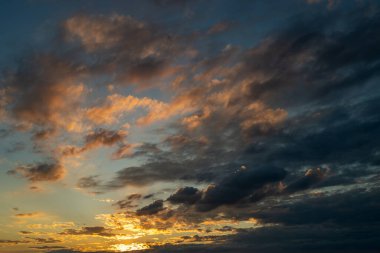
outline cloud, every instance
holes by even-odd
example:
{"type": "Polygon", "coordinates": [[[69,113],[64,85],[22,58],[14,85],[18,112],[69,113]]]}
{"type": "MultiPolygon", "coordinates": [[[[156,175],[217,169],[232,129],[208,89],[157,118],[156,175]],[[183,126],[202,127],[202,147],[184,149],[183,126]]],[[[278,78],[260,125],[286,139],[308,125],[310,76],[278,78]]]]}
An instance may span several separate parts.
{"type": "Polygon", "coordinates": [[[249,196],[266,185],[272,183],[278,182],[284,179],[286,175],[286,171],[282,169],[273,167],[267,167],[255,170],[249,170],[243,169],[238,171],[222,180],[219,184],[209,186],[204,192],[201,200],[196,203],[196,209],[199,211],[204,212],[212,210],[222,205],[230,205],[235,204],[239,201],[249,196]]]}
{"type": "Polygon", "coordinates": [[[65,21],[63,25],[65,36],[67,41],[79,41],[88,54],[96,55],[100,60],[89,68],[95,73],[104,74],[108,74],[113,73],[116,77],[116,81],[126,84],[139,82],[150,79],[154,77],[162,77],[167,75],[174,70],[170,66],[175,57],[180,55],[183,48],[179,43],[180,37],[170,34],[159,27],[137,20],[129,16],[113,15],[109,16],[95,15],[76,15],[65,21]]]}
{"type": "Polygon", "coordinates": [[[119,209],[132,208],[137,207],[137,205],[132,203],[134,202],[141,199],[142,197],[142,195],[140,194],[132,194],[128,196],[127,195],[126,199],[118,201],[114,204],[113,205],[118,207],[119,209]]]}
{"type": "Polygon", "coordinates": [[[31,182],[46,181],[57,181],[61,179],[65,176],[66,172],[66,170],[60,163],[56,161],[57,162],[47,163],[41,163],[28,165],[24,166],[20,166],[8,171],[8,174],[13,175],[19,175],[25,178],[31,182]]]}
{"type": "Polygon", "coordinates": [[[98,176],[89,176],[87,177],[83,177],[78,180],[77,185],[80,188],[94,188],[100,185],[101,181],[98,179],[98,176]]]}
{"type": "Polygon", "coordinates": [[[86,111],[87,118],[97,124],[111,124],[117,122],[119,118],[129,112],[132,112],[139,108],[145,109],[147,111],[146,115],[140,117],[135,121],[139,125],[148,125],[158,121],[165,120],[171,117],[185,113],[194,110],[195,101],[199,100],[202,91],[198,89],[195,89],[180,95],[181,96],[176,97],[169,103],[145,97],[141,98],[129,95],[125,97],[117,94],[107,96],[105,103],[103,105],[89,108],[86,111]]]}
{"type": "Polygon", "coordinates": [[[32,234],[34,232],[26,231],[19,231],[19,233],[24,235],[28,234],[32,234]]]}
{"type": "Polygon", "coordinates": [[[125,97],[118,94],[114,94],[107,97],[105,102],[103,105],[89,108],[87,109],[86,114],[89,120],[90,120],[97,124],[111,124],[117,122],[118,120],[123,114],[134,111],[138,108],[143,108],[149,111],[160,111],[167,107],[165,103],[157,100],[145,97],[141,98],[136,97],[130,95],[125,97]]]}
{"type": "Polygon", "coordinates": [[[30,241],[26,240],[6,240],[0,239],[0,246],[1,244],[10,245],[16,245],[22,243],[27,243],[30,241]]]}
{"type": "Polygon", "coordinates": [[[56,134],[56,130],[52,128],[53,129],[43,129],[35,132],[33,136],[34,139],[37,140],[45,140],[55,135],[56,134]]]}
{"type": "Polygon", "coordinates": [[[231,27],[232,24],[228,22],[219,22],[213,25],[208,29],[207,34],[215,34],[223,32],[227,30],[231,27]]]}
{"type": "Polygon", "coordinates": [[[34,212],[30,213],[19,213],[14,215],[14,217],[19,218],[31,218],[40,217],[44,215],[43,213],[39,212],[34,212]]]}
{"type": "Polygon", "coordinates": [[[114,236],[114,234],[106,228],[101,226],[96,226],[92,227],[83,227],[80,229],[66,229],[62,232],[58,234],[65,235],[91,235],[109,237],[114,236]]]}
{"type": "Polygon", "coordinates": [[[44,132],[48,129],[54,129],[58,127],[70,131],[81,131],[81,124],[78,119],[77,108],[80,103],[86,87],[79,81],[78,81],[83,72],[80,67],[71,62],[51,54],[34,54],[36,55],[26,56],[21,60],[17,70],[8,74],[5,84],[9,89],[8,94],[10,101],[8,105],[9,111],[9,116],[13,119],[21,123],[42,127],[44,132]]]}
{"type": "Polygon", "coordinates": [[[37,246],[31,247],[29,248],[36,249],[50,250],[61,249],[66,249],[66,247],[62,246],[53,246],[45,245],[43,246],[37,246]]]}
{"type": "MultiPolygon", "coordinates": [[[[155,161],[138,166],[127,167],[116,172],[114,176],[111,180],[104,182],[100,180],[94,180],[97,182],[92,186],[104,190],[113,190],[127,186],[135,186],[139,187],[158,182],[185,181],[199,182],[206,181],[211,181],[214,177],[214,173],[208,173],[207,171],[213,168],[204,169],[208,164],[202,164],[202,161],[193,161],[189,160],[178,163],[170,161],[165,161],[164,159],[155,161]]],[[[91,177],[84,177],[83,183],[89,182],[91,186],[94,177],[90,176],[91,177]]],[[[169,155],[164,153],[155,158],[159,158],[169,155]]]]}
{"type": "MultiPolygon", "coordinates": [[[[379,90],[377,83],[379,78],[379,16],[358,9],[349,14],[342,12],[300,15],[292,18],[289,25],[282,24],[277,31],[261,41],[255,37],[253,48],[247,48],[247,37],[242,47],[228,45],[210,50],[214,41],[199,41],[199,58],[193,58],[188,66],[175,68],[188,47],[182,45],[181,36],[171,35],[162,28],[126,16],[76,15],[63,23],[66,42],[80,53],[72,59],[48,58],[30,73],[24,70],[14,73],[8,82],[16,87],[5,94],[15,100],[9,106],[13,119],[39,125],[32,131],[35,139],[44,140],[60,127],[70,131],[75,128],[63,126],[62,122],[76,122],[77,116],[95,125],[120,125],[128,115],[139,126],[148,126],[154,123],[170,119],[170,124],[164,124],[150,136],[142,136],[153,142],[135,146],[126,142],[126,133],[102,128],[94,130],[84,137],[82,146],[73,146],[67,150],[66,154],[78,154],[97,147],[117,147],[112,158],[133,158],[133,166],[128,165],[116,172],[108,182],[96,176],[83,177],[78,182],[78,187],[112,190],[128,186],[142,186],[159,187],[158,182],[195,184],[201,181],[210,184],[206,188],[182,187],[166,198],[171,207],[166,209],[164,200],[159,200],[133,211],[144,198],[139,195],[130,195],[114,204],[124,216],[131,212],[143,228],[164,229],[175,226],[173,220],[198,232],[235,233],[228,236],[191,236],[178,239],[195,245],[166,245],[154,247],[150,252],[343,252],[375,252],[378,248],[378,206],[376,202],[379,193],[373,189],[379,176],[379,90]],[[130,90],[109,89],[110,95],[98,104],[84,108],[77,107],[86,89],[78,81],[85,72],[100,82],[104,79],[114,84],[148,86],[170,76],[166,83],[173,83],[160,93],[166,100],[113,93],[118,91],[127,94],[130,90]],[[233,227],[217,221],[229,218],[229,223],[257,219],[254,230],[233,227]],[[215,229],[199,228],[199,224],[208,218],[215,229]],[[30,86],[18,84],[25,80],[38,80],[30,86]],[[35,102],[35,98],[50,106],[46,108],[35,102]],[[364,185],[366,190],[347,191],[364,185]],[[70,109],[60,105],[67,100],[70,109]]],[[[55,165],[36,164],[17,168],[8,173],[22,175],[30,181],[59,180],[64,169],[55,165]]],[[[103,226],[64,230],[65,235],[90,235],[111,237],[113,232],[103,226]]],[[[227,28],[219,24],[209,29],[209,33],[220,32],[227,28]]],[[[206,36],[216,40],[216,48],[222,36],[206,36]]],[[[157,90],[149,90],[146,94],[156,94],[157,90]]]]}
{"type": "Polygon", "coordinates": [[[329,170],[325,169],[318,168],[316,169],[311,169],[307,170],[304,176],[288,185],[285,189],[286,192],[290,193],[298,191],[305,190],[322,181],[326,176],[329,170]]]}
{"type": "Polygon", "coordinates": [[[45,244],[48,243],[58,243],[62,241],[52,238],[47,238],[31,237],[25,237],[32,240],[33,240],[37,243],[45,244]]]}
{"type": "Polygon", "coordinates": [[[242,168],[223,178],[218,183],[212,184],[203,190],[199,190],[193,187],[184,187],[179,189],[166,200],[173,204],[183,204],[189,206],[194,205],[196,210],[200,212],[209,212],[221,206],[226,206],[235,207],[246,202],[256,202],[265,198],[265,197],[278,195],[283,192],[283,187],[280,183],[286,177],[287,173],[284,169],[273,167],[264,167],[256,170],[243,167],[242,168]]]}
{"type": "Polygon", "coordinates": [[[361,188],[350,190],[343,192],[336,192],[330,195],[326,194],[309,198],[303,198],[287,203],[285,202],[274,205],[255,213],[256,218],[266,223],[279,223],[287,225],[309,225],[328,224],[353,228],[360,225],[365,226],[368,224],[376,224],[378,221],[378,217],[376,217],[379,207],[376,203],[376,199],[379,195],[379,188],[368,190],[361,188]]]}
{"type": "Polygon", "coordinates": [[[121,159],[131,157],[134,155],[134,148],[139,145],[130,144],[122,144],[124,145],[120,145],[118,149],[113,153],[112,158],[115,159],[121,159]]]}
{"type": "MultiPolygon", "coordinates": [[[[124,147],[124,140],[127,136],[127,132],[121,130],[117,131],[110,130],[99,128],[87,134],[84,138],[84,145],[81,147],[77,147],[71,146],[62,148],[62,153],[64,156],[77,155],[92,149],[97,148],[103,146],[112,146],[118,144],[124,147]]],[[[119,154],[122,151],[118,151],[119,154]]]]}
{"type": "Polygon", "coordinates": [[[157,200],[152,203],[148,205],[137,210],[136,213],[138,215],[151,215],[159,213],[161,211],[165,210],[163,203],[164,203],[163,200],[157,200]]]}
{"type": "Polygon", "coordinates": [[[167,199],[170,203],[175,204],[185,204],[189,205],[193,204],[198,201],[201,197],[202,196],[200,191],[197,189],[193,187],[186,187],[178,189],[173,195],[172,195],[167,199]]]}

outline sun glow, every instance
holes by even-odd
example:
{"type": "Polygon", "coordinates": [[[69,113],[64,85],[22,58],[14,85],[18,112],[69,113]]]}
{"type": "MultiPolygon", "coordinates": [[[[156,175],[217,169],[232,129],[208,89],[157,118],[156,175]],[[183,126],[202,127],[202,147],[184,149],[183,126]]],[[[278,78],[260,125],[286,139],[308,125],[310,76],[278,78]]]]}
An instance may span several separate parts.
{"type": "Polygon", "coordinates": [[[119,244],[113,245],[114,249],[115,249],[120,252],[124,252],[128,251],[139,250],[149,249],[149,246],[145,244],[141,243],[132,243],[130,244],[119,244]]]}

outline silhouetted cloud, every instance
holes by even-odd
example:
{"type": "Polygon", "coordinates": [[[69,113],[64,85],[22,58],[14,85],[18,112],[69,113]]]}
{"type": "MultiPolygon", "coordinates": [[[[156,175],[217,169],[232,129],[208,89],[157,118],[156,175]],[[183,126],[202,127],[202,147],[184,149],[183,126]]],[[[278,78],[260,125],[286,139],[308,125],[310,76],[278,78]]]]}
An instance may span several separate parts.
{"type": "Polygon", "coordinates": [[[238,171],[229,177],[227,177],[218,184],[209,186],[205,191],[200,201],[195,204],[198,211],[209,211],[222,205],[229,205],[234,204],[246,197],[254,193],[255,190],[258,190],[267,184],[278,182],[286,177],[286,172],[285,170],[273,167],[268,167],[256,170],[247,170],[243,169],[238,171]]]}
{"type": "Polygon", "coordinates": [[[163,200],[157,200],[152,203],[148,205],[137,210],[136,213],[138,215],[151,215],[156,214],[159,212],[164,210],[165,209],[163,203],[164,203],[163,200]]]}
{"type": "Polygon", "coordinates": [[[198,201],[201,197],[202,196],[200,191],[197,189],[193,187],[186,187],[178,189],[173,195],[171,195],[167,200],[170,202],[174,204],[186,204],[190,205],[193,204],[198,201]]]}

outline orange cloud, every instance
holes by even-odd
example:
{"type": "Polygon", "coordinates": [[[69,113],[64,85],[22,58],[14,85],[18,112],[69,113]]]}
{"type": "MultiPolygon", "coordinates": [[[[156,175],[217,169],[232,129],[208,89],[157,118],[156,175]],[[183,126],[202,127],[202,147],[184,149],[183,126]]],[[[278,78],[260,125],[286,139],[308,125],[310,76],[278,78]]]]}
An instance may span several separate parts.
{"type": "Polygon", "coordinates": [[[85,86],[77,80],[83,71],[80,67],[62,59],[59,59],[51,55],[40,55],[35,55],[24,60],[20,70],[9,75],[5,83],[11,87],[7,92],[7,96],[12,104],[9,113],[10,118],[15,120],[19,123],[29,126],[38,126],[44,128],[53,129],[59,127],[71,131],[81,131],[80,119],[78,117],[78,107],[85,90],[85,86]]]}
{"type": "Polygon", "coordinates": [[[194,111],[198,107],[198,103],[204,91],[200,88],[195,88],[191,90],[174,98],[172,102],[164,106],[151,108],[150,112],[146,116],[142,117],[137,120],[137,124],[142,125],[147,125],[152,123],[156,121],[163,120],[167,119],[173,116],[183,114],[187,112],[194,111]]]}
{"type": "Polygon", "coordinates": [[[112,124],[118,121],[119,118],[125,113],[134,111],[137,108],[143,108],[149,110],[153,110],[154,107],[158,110],[167,106],[166,104],[158,100],[152,99],[146,97],[142,98],[138,98],[130,95],[126,97],[122,96],[118,94],[114,94],[107,97],[104,105],[98,107],[94,107],[87,109],[86,114],[88,119],[93,122],[97,124],[112,124]]]}
{"type": "Polygon", "coordinates": [[[112,47],[123,41],[125,34],[121,31],[126,28],[128,32],[133,32],[137,33],[140,31],[144,31],[145,27],[144,23],[138,21],[129,16],[113,15],[109,17],[103,16],[90,17],[92,16],[78,15],[80,16],[75,16],[65,21],[64,26],[65,30],[68,32],[67,36],[72,39],[76,37],[80,39],[86,49],[92,51],[104,47],[112,47]]]}

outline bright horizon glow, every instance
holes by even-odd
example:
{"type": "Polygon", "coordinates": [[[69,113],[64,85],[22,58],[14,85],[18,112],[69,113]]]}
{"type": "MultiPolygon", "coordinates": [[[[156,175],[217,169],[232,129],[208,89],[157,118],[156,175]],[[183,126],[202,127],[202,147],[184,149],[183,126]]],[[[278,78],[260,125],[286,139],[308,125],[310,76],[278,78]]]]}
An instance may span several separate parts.
{"type": "Polygon", "coordinates": [[[145,244],[141,243],[132,243],[130,244],[119,244],[113,245],[113,249],[115,249],[120,252],[124,252],[136,250],[142,250],[149,249],[149,246],[145,244]]]}

